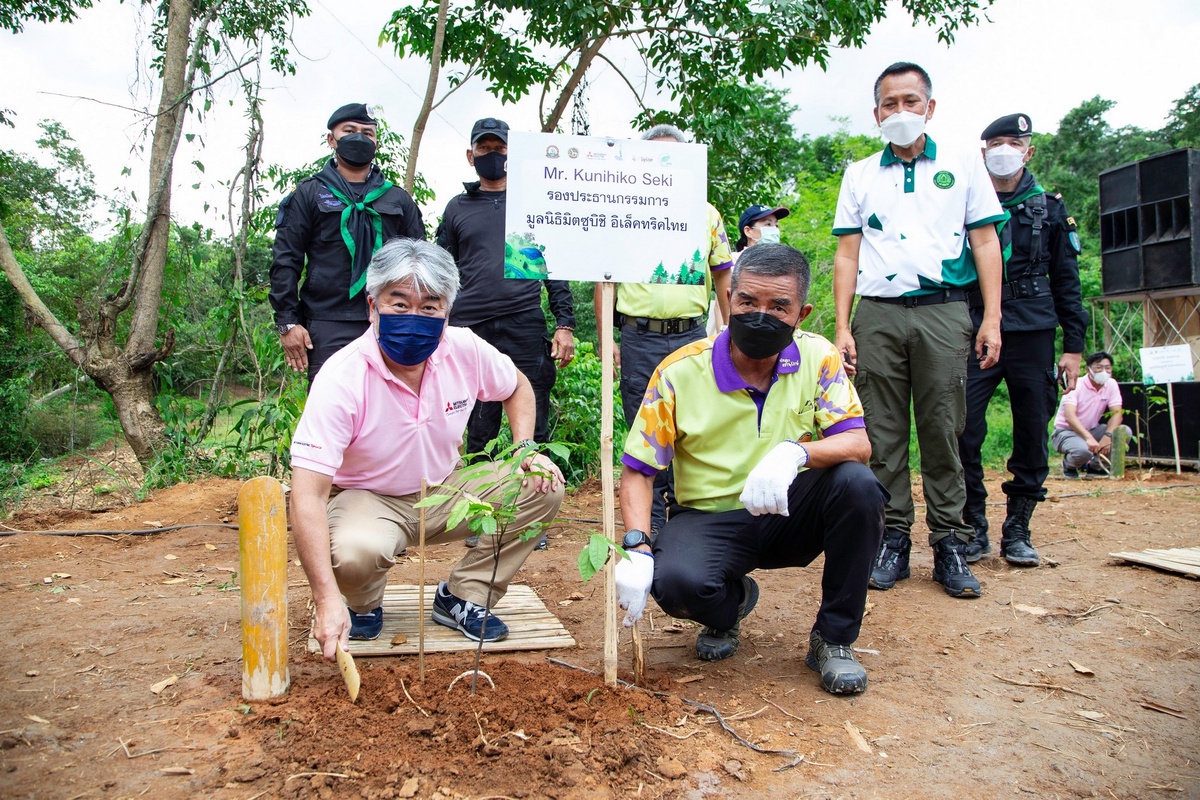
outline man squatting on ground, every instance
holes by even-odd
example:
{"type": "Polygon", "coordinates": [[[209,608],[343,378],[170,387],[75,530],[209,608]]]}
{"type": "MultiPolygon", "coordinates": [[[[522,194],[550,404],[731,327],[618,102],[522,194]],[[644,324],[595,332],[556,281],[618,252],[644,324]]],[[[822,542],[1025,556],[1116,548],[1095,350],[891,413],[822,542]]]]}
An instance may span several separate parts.
{"type": "MultiPolygon", "coordinates": [[[[528,381],[505,356],[470,331],[445,325],[460,284],[453,258],[439,246],[419,240],[393,239],[375,254],[368,269],[366,287],[371,324],[362,336],[330,358],[315,380],[291,447],[293,472],[290,514],[296,545],[317,606],[312,631],[328,660],[351,639],[378,638],[383,626],[382,602],[389,568],[417,535],[419,514],[415,509],[422,477],[487,498],[503,490],[502,479],[514,479],[501,464],[491,464],[485,473],[464,481],[459,471],[459,449],[470,411],[478,401],[501,401],[516,440],[528,442],[534,426],[534,397],[528,381]]],[[[524,477],[513,528],[492,546],[469,549],[435,593],[431,618],[476,640],[495,641],[507,635],[506,625],[484,609],[502,598],[514,574],[534,548],[536,540],[521,541],[517,534],[534,523],[553,520],[563,499],[563,478],[555,464],[539,453],[518,466],[524,477]],[[498,560],[495,584],[488,595],[494,559],[498,560]]],[[[465,522],[446,530],[446,522],[456,498],[425,510],[429,544],[463,540],[470,532],[465,522]]]]}
{"type": "Polygon", "coordinates": [[[1000,288],[1003,268],[995,224],[1005,218],[978,151],[956,151],[936,145],[924,130],[935,109],[928,73],[916,64],[902,62],[888,66],[875,82],[875,117],[889,145],[881,152],[849,166],[843,177],[833,231],[839,238],[834,267],[836,342],[861,397],[871,446],[871,468],[891,495],[886,510],[886,528],[871,575],[870,586],[885,590],[908,576],[914,508],[909,475],[910,402],[915,416],[930,544],[934,547],[933,579],[952,597],[978,597],[982,590],[964,558],[973,533],[963,522],[965,492],[957,440],[965,425],[965,381],[973,328],[966,301],[968,289],[980,289],[984,312],[974,341],[981,369],[993,368],[1000,355],[1000,288]],[[862,295],[850,325],[854,294],[862,295]]]}
{"type": "MultiPolygon", "coordinates": [[[[620,393],[626,423],[631,429],[639,412],[647,385],[657,365],[678,348],[704,338],[706,333],[704,316],[710,305],[710,291],[715,289],[717,308],[723,321],[729,317],[728,288],[733,260],[721,215],[712,204],[706,204],[707,213],[706,228],[697,250],[707,255],[705,282],[701,285],[684,285],[641,283],[621,283],[616,286],[614,326],[620,333],[620,345],[614,347],[614,365],[620,372],[620,393]]],[[[662,527],[666,514],[666,498],[671,495],[672,470],[665,470],[655,477],[654,498],[648,530],[654,535],[662,527]]],[[[643,133],[642,140],[669,143],[686,143],[686,136],[676,127],[662,123],[643,133]]],[[[597,283],[593,292],[599,342],[603,342],[606,332],[602,330],[601,285],[597,283]]]]}
{"type": "MultiPolygon", "coordinates": [[[[1048,473],[1048,424],[1056,406],[1058,384],[1073,390],[1079,371],[1088,317],[1084,309],[1077,260],[1080,241],[1060,195],[1048,195],[1025,165],[1034,153],[1030,117],[1017,112],[994,120],[982,133],[985,165],[1001,203],[1011,217],[997,225],[1005,255],[1005,282],[1001,288],[1003,351],[996,366],[984,371],[976,361],[968,360],[966,395],[966,425],[958,441],[966,489],[964,520],[973,530],[973,539],[966,549],[966,561],[973,564],[992,550],[988,537],[982,449],[987,433],[987,406],[1001,379],[1005,382],[1011,402],[1013,445],[1007,468],[1013,477],[1001,486],[1008,500],[999,551],[1008,563],[1019,566],[1038,566],[1039,557],[1031,542],[1030,519],[1038,503],[1047,496],[1043,485],[1048,473]],[[1063,328],[1063,353],[1055,365],[1056,327],[1063,328]]],[[[977,292],[968,292],[968,304],[976,329],[982,323],[982,296],[977,292]]]]}
{"type": "Polygon", "coordinates": [[[1107,475],[1108,471],[1100,459],[1110,454],[1113,434],[1122,423],[1122,398],[1117,384],[1112,378],[1112,357],[1102,350],[1087,356],[1087,377],[1078,381],[1074,390],[1064,394],[1056,418],[1052,443],[1057,452],[1064,454],[1062,465],[1064,478],[1079,478],[1081,468],[1089,474],[1107,475]],[[1106,423],[1102,420],[1106,411],[1111,413],[1106,423]]]}
{"type": "Polygon", "coordinates": [[[420,211],[407,192],[384,178],[378,166],[373,164],[377,147],[377,125],[364,103],[351,103],[336,110],[328,120],[327,144],[335,154],[318,174],[306,179],[279,204],[270,276],[271,288],[269,297],[287,364],[295,371],[307,370],[310,385],[326,359],[365,332],[368,325],[368,311],[363,289],[368,264],[373,253],[392,237],[426,238],[420,211]]]}
{"type": "Polygon", "coordinates": [[[797,328],[813,309],[806,301],[810,279],[809,264],[797,250],[779,243],[747,248],[733,269],[729,329],[674,351],[655,371],[625,445],[620,496],[628,556],[616,564],[617,594],[628,627],[641,618],[649,592],[666,613],[704,625],[695,645],[699,658],[713,662],[733,655],[739,647],[740,622],[755,606],[760,592],[751,570],[804,566],[825,552],[821,604],[810,634],[806,665],[820,673],[822,686],[833,694],[865,691],[868,677],[851,650],[861,627],[871,563],[883,530],[883,506],[888,494],[865,464],[871,454],[859,400],[830,341],[797,328]],[[650,522],[654,476],[674,463],[676,504],[652,544],[644,532],[650,522]]]}

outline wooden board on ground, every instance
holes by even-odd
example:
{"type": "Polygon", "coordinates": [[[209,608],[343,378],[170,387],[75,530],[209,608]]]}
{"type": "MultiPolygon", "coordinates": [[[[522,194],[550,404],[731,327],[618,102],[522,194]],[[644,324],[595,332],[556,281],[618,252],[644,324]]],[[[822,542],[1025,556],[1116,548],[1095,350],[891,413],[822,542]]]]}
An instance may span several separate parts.
{"type": "MultiPolygon", "coordinates": [[[[576,646],[575,640],[528,585],[510,585],[507,593],[492,611],[509,626],[509,635],[504,640],[484,644],[483,651],[493,652],[570,648],[576,646]]],[[[369,656],[416,655],[418,651],[418,587],[413,585],[387,585],[383,602],[384,618],[382,635],[374,641],[350,641],[349,652],[356,657],[369,656]],[[396,645],[391,644],[398,634],[403,634],[406,641],[396,645]]],[[[432,622],[429,616],[437,584],[425,588],[425,653],[472,651],[478,646],[457,630],[432,622]]],[[[308,646],[309,652],[318,652],[317,641],[310,636],[308,646]]]]}
{"type": "Polygon", "coordinates": [[[1200,546],[1191,548],[1159,549],[1150,549],[1134,552],[1120,552],[1108,553],[1112,557],[1136,563],[1146,565],[1195,577],[1200,577],[1200,546]]]}

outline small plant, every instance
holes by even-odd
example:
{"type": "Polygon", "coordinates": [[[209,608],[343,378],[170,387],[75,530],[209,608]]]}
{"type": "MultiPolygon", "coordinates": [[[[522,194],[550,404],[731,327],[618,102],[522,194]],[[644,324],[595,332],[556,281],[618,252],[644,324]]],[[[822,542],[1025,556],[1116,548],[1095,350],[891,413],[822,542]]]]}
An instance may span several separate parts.
{"type": "MultiPolygon", "coordinates": [[[[542,445],[516,444],[501,448],[498,440],[493,440],[482,454],[469,454],[466,460],[472,464],[456,474],[456,478],[468,483],[489,473],[493,464],[498,465],[499,478],[482,484],[483,491],[490,494],[492,500],[486,500],[456,487],[438,483],[429,488],[445,489],[451,493],[430,494],[413,505],[416,509],[431,507],[459,498],[452,508],[446,524],[447,529],[452,529],[465,522],[472,533],[488,539],[493,551],[493,565],[485,607],[490,612],[492,605],[492,595],[499,563],[499,551],[509,527],[515,520],[518,512],[517,500],[521,493],[524,480],[529,477],[550,478],[549,473],[534,471],[526,473],[521,470],[521,464],[544,450],[564,460],[568,457],[569,450],[561,444],[551,443],[542,445]]],[[[475,695],[483,642],[482,636],[476,648],[471,690],[475,695]]],[[[542,524],[534,524],[519,533],[518,538],[524,542],[541,535],[542,524]]],[[[485,540],[481,538],[479,546],[483,547],[485,540]]]]}
{"type": "Polygon", "coordinates": [[[233,572],[228,581],[216,585],[217,591],[226,592],[238,591],[239,587],[237,582],[238,574],[237,572],[233,572]]]}

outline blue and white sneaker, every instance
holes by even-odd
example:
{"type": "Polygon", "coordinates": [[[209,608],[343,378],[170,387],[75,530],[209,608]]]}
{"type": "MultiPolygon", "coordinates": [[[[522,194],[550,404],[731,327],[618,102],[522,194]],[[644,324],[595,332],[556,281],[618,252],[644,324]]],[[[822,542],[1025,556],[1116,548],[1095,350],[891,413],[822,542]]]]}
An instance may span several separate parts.
{"type": "Polygon", "coordinates": [[[355,640],[373,640],[378,638],[381,634],[383,626],[383,610],[381,606],[365,613],[358,613],[348,608],[351,625],[348,639],[355,640]]]}
{"type": "Polygon", "coordinates": [[[507,626],[498,618],[487,611],[484,607],[462,599],[450,593],[446,581],[441,581],[438,586],[432,606],[432,618],[434,622],[461,631],[469,640],[491,642],[504,639],[509,633],[507,626]],[[486,631],[483,627],[486,619],[486,631]]]}

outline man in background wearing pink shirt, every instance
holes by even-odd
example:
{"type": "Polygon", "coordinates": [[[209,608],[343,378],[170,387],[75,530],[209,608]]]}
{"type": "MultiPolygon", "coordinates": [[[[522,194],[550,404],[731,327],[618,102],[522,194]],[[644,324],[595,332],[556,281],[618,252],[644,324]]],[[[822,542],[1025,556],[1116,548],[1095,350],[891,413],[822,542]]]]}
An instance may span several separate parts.
{"type": "MultiPolygon", "coordinates": [[[[335,659],[337,647],[347,648],[349,639],[377,639],[383,627],[382,602],[389,569],[418,533],[420,481],[458,488],[486,500],[503,491],[506,480],[522,480],[517,516],[504,536],[492,536],[492,546],[469,550],[438,587],[433,603],[433,621],[457,629],[472,640],[496,641],[508,635],[507,626],[487,610],[505,595],[510,580],[536,545],[536,537],[522,542],[518,532],[555,518],[563,498],[563,475],[544,454],[524,459],[515,478],[503,463],[471,466],[469,480],[460,473],[459,450],[469,415],[476,402],[501,401],[515,441],[532,446],[536,402],[529,382],[506,356],[468,330],[445,324],[459,288],[458,272],[451,254],[430,242],[396,238],[377,251],[368,266],[366,290],[371,325],[362,336],[330,357],[316,377],[292,442],[291,520],[297,549],[312,591],[315,608],[313,633],[327,659],[335,659]]],[[[465,522],[447,530],[449,514],[458,497],[426,510],[427,543],[461,541],[471,534],[465,522]]]]}
{"type": "Polygon", "coordinates": [[[1063,395],[1055,422],[1055,429],[1051,442],[1056,451],[1064,454],[1062,469],[1065,478],[1080,478],[1079,471],[1082,467],[1089,474],[1107,475],[1109,471],[1100,458],[1110,455],[1113,433],[1122,423],[1122,400],[1118,385],[1112,378],[1112,356],[1102,351],[1088,355],[1086,377],[1078,381],[1075,389],[1063,395]],[[1106,411],[1111,413],[1106,424],[1101,420],[1106,411]]]}

